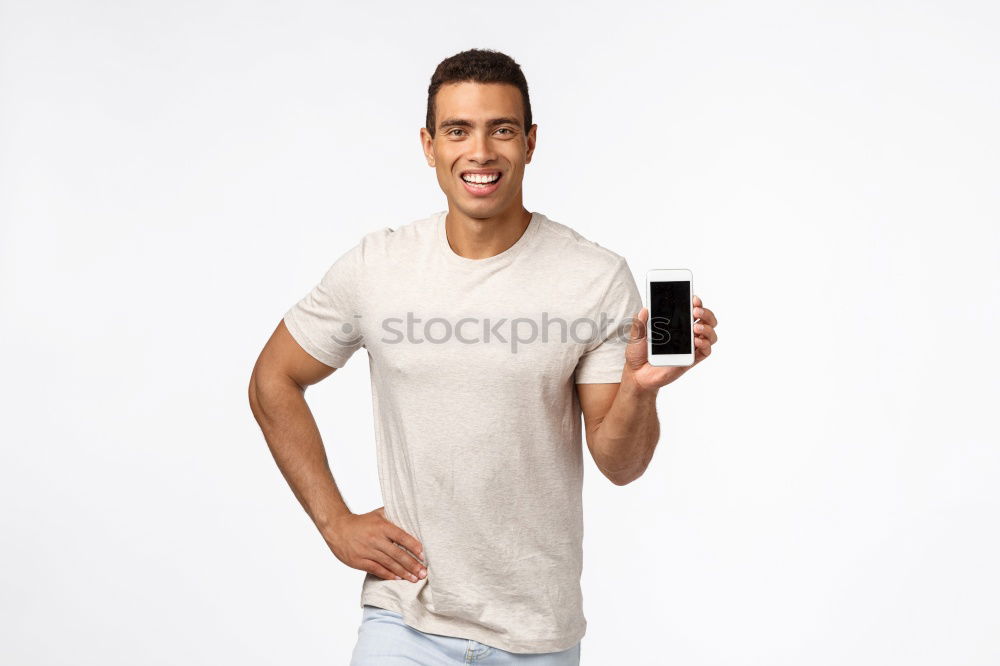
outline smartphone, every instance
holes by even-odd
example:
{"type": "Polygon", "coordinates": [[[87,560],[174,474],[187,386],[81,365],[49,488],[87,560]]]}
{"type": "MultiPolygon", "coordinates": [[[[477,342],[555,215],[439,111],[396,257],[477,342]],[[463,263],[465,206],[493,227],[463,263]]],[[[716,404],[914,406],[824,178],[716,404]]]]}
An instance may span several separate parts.
{"type": "Polygon", "coordinates": [[[649,312],[647,331],[648,362],[655,366],[691,366],[694,362],[693,275],[689,269],[654,269],[647,271],[647,300],[649,312]]]}

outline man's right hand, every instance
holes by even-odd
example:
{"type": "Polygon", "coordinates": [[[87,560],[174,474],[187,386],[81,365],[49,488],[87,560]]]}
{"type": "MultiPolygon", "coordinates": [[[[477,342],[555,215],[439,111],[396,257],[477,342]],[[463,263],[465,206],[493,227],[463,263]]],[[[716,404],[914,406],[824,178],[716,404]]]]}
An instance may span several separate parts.
{"type": "Polygon", "coordinates": [[[426,568],[419,558],[423,558],[422,547],[419,541],[386,518],[383,506],[364,514],[347,514],[337,520],[324,537],[335,556],[347,566],[371,573],[385,580],[405,579],[414,582],[425,577],[427,573],[426,568]]]}

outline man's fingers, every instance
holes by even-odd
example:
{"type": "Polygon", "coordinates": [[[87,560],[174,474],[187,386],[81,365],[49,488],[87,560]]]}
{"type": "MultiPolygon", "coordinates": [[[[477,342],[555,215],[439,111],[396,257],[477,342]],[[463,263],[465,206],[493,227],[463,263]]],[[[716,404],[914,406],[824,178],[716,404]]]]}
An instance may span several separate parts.
{"type": "Polygon", "coordinates": [[[707,358],[710,353],[710,346],[705,338],[696,337],[695,340],[694,361],[692,367],[707,358]]]}
{"type": "Polygon", "coordinates": [[[695,323],[694,329],[697,336],[701,336],[707,338],[713,345],[718,339],[717,334],[712,326],[704,323],[695,323]]]}
{"type": "Polygon", "coordinates": [[[395,574],[376,561],[369,559],[364,559],[361,563],[364,570],[386,580],[396,580],[402,578],[395,574]]]}
{"type": "Polygon", "coordinates": [[[704,323],[714,327],[717,326],[718,322],[713,312],[709,309],[698,306],[694,308],[693,313],[694,319],[699,320],[704,323]]]}
{"type": "Polygon", "coordinates": [[[384,547],[383,552],[392,560],[392,564],[400,569],[392,569],[404,577],[412,582],[426,576],[426,569],[420,562],[415,559],[398,544],[390,541],[389,545],[384,547]],[[399,573],[401,569],[404,573],[399,573]]]}
{"type": "Polygon", "coordinates": [[[386,533],[389,539],[410,551],[418,559],[422,559],[422,545],[418,540],[404,530],[395,525],[390,522],[389,527],[386,533]]]}
{"type": "Polygon", "coordinates": [[[375,511],[383,517],[381,535],[375,540],[374,545],[378,553],[378,561],[401,577],[413,582],[426,576],[426,566],[421,560],[423,556],[421,542],[391,521],[385,518],[385,511],[383,506],[375,511]]]}
{"type": "Polygon", "coordinates": [[[696,352],[701,353],[705,358],[711,354],[711,344],[706,338],[700,337],[695,337],[696,352]]]}
{"type": "Polygon", "coordinates": [[[419,560],[423,558],[422,547],[421,542],[394,523],[385,518],[384,507],[379,507],[378,511],[385,521],[385,537],[408,550],[419,560]]]}
{"type": "Polygon", "coordinates": [[[406,556],[405,561],[408,567],[411,562],[417,562],[418,568],[425,566],[422,556],[417,556],[417,554],[401,545],[397,542],[393,541],[393,545],[406,556]]]}
{"type": "MultiPolygon", "coordinates": [[[[384,550],[376,549],[376,551],[370,554],[368,558],[376,561],[387,569],[393,572],[394,576],[399,576],[404,579],[414,582],[418,579],[416,574],[407,569],[401,562],[394,558],[392,554],[384,550]]],[[[389,548],[398,551],[400,550],[394,545],[390,545],[389,548]]]]}

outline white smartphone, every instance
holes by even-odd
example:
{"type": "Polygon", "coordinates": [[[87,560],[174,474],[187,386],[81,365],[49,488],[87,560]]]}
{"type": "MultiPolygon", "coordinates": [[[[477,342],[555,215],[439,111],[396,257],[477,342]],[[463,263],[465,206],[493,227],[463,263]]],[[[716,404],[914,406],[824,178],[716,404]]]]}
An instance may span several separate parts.
{"type": "Polygon", "coordinates": [[[647,271],[647,299],[649,314],[647,329],[648,362],[655,366],[691,366],[694,362],[693,275],[689,269],[654,269],[647,271]]]}

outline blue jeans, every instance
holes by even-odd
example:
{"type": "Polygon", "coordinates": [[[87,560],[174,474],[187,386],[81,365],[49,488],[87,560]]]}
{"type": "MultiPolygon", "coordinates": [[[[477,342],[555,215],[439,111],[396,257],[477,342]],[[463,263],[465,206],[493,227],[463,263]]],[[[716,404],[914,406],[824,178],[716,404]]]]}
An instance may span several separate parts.
{"type": "Polygon", "coordinates": [[[480,664],[494,666],[512,665],[551,666],[579,666],[581,643],[563,651],[534,654],[521,654],[509,652],[468,639],[425,633],[406,625],[399,613],[369,605],[364,605],[358,641],[354,649],[350,666],[456,666],[462,664],[480,664]]]}

